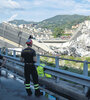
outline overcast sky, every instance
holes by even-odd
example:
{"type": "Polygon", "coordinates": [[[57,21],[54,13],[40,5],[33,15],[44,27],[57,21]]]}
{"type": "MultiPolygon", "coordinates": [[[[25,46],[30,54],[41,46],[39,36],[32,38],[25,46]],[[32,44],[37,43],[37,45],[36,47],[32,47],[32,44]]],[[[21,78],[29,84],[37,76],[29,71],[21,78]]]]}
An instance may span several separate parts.
{"type": "Polygon", "coordinates": [[[38,22],[44,20],[48,18],[53,17],[57,15],[63,15],[68,14],[70,15],[75,14],[86,15],[90,15],[90,0],[0,0],[0,22],[7,21],[15,19],[22,19],[28,21],[36,21],[38,22]]]}

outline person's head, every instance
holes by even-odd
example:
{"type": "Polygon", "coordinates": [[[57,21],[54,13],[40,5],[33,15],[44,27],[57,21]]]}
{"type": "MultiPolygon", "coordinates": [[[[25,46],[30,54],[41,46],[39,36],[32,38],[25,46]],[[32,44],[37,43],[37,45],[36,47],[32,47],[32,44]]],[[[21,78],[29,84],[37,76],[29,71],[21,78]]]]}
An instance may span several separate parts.
{"type": "Polygon", "coordinates": [[[33,47],[32,46],[32,40],[30,39],[29,38],[26,42],[27,46],[33,47]]]}
{"type": "Polygon", "coordinates": [[[28,39],[33,39],[33,36],[31,34],[28,39]]]}

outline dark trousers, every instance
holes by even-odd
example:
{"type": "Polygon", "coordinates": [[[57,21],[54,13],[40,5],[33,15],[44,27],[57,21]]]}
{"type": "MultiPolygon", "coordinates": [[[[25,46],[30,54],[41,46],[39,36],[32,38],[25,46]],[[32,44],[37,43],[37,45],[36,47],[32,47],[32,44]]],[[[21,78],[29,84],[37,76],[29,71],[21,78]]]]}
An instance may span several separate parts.
{"type": "Polygon", "coordinates": [[[31,80],[30,79],[30,74],[32,76],[33,82],[34,84],[38,84],[38,76],[36,68],[34,64],[33,65],[25,64],[24,71],[25,80],[25,84],[29,84],[31,80]]]}
{"type": "Polygon", "coordinates": [[[38,76],[36,68],[34,64],[33,65],[27,64],[25,64],[24,71],[25,80],[26,90],[29,96],[33,93],[32,92],[30,88],[30,80],[31,82],[30,77],[31,74],[33,81],[34,85],[35,93],[36,96],[40,96],[44,93],[40,92],[38,81],[38,76]]]}

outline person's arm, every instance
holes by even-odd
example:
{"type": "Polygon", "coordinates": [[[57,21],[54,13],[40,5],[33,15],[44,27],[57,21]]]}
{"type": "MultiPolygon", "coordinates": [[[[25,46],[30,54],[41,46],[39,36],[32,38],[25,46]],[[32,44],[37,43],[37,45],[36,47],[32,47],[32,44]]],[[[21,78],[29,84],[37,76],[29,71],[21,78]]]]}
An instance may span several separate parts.
{"type": "Polygon", "coordinates": [[[0,67],[3,67],[5,64],[7,59],[4,57],[2,59],[3,61],[0,67]]]}

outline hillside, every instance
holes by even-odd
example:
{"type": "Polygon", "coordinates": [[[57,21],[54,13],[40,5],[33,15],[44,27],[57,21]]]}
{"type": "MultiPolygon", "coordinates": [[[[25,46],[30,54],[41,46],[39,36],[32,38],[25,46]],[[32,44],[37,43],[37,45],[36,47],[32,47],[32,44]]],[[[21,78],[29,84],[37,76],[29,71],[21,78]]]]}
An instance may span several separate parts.
{"type": "Polygon", "coordinates": [[[55,27],[59,27],[64,29],[65,28],[71,28],[71,26],[78,24],[86,20],[90,20],[90,16],[76,15],[59,15],[55,16],[51,18],[44,20],[40,22],[30,22],[22,20],[18,20],[10,21],[10,23],[13,23],[18,25],[23,24],[37,24],[37,27],[46,28],[53,30],[55,27]]]}
{"type": "Polygon", "coordinates": [[[71,28],[71,26],[78,24],[88,19],[89,21],[90,19],[90,17],[89,16],[75,15],[57,15],[57,16],[47,19],[39,23],[38,25],[42,27],[46,27],[52,29],[56,27],[67,28],[71,28]]]}
{"type": "Polygon", "coordinates": [[[9,23],[18,25],[23,24],[32,24],[37,22],[26,21],[24,20],[11,20],[13,21],[9,21],[9,23]]]}

